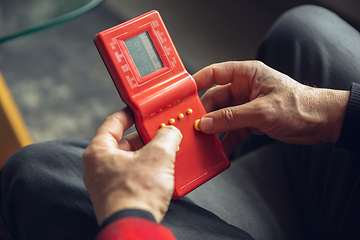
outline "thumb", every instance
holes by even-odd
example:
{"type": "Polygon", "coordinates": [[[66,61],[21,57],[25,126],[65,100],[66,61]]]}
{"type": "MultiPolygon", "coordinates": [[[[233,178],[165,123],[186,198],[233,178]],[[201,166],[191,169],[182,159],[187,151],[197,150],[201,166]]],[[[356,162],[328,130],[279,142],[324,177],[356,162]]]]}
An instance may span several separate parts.
{"type": "Polygon", "coordinates": [[[266,109],[260,104],[255,100],[242,105],[230,107],[225,108],[206,114],[201,118],[199,126],[202,132],[209,134],[215,134],[229,131],[247,127],[255,128],[259,128],[266,120],[266,109]]]}
{"type": "Polygon", "coordinates": [[[179,130],[176,127],[172,126],[165,126],[167,127],[160,128],[157,132],[155,136],[145,147],[146,148],[156,150],[164,153],[175,154],[180,144],[181,140],[181,134],[179,130]]]}

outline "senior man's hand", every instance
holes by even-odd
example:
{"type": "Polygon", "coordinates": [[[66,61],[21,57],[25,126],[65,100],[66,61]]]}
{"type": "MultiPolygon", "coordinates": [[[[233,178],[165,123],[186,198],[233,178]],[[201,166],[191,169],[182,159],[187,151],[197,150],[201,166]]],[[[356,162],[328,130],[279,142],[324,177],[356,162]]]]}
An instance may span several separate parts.
{"type": "Polygon", "coordinates": [[[99,225],[107,218],[114,213],[120,210],[132,208],[144,210],[151,212],[154,216],[157,222],[161,222],[168,208],[174,189],[174,167],[176,151],[181,141],[181,134],[177,128],[169,126],[160,129],[152,141],[151,141],[144,147],[137,133],[134,133],[122,138],[123,132],[129,128],[134,123],[130,109],[126,108],[108,117],[99,128],[94,138],[85,151],[82,158],[84,169],[84,183],[89,192],[97,219],[99,225]]]}
{"type": "Polygon", "coordinates": [[[275,139],[289,143],[300,144],[315,144],[323,142],[336,142],[339,137],[349,97],[349,91],[343,91],[317,88],[304,85],[258,61],[246,61],[242,62],[228,62],[212,65],[201,70],[194,75],[199,91],[210,88],[202,97],[203,104],[208,113],[202,117],[199,125],[202,131],[209,134],[228,132],[222,142],[225,149],[228,154],[241,142],[253,134],[266,134],[275,139]],[[217,86],[209,88],[216,84],[217,86]]]}

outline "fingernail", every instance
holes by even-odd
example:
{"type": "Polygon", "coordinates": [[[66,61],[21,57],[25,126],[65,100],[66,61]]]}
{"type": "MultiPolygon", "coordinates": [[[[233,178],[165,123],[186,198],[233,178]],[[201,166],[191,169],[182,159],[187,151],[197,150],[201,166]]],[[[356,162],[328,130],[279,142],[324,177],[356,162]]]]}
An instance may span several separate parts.
{"type": "Polygon", "coordinates": [[[204,132],[210,132],[214,130],[215,128],[214,122],[213,118],[209,117],[205,117],[201,119],[201,130],[204,132]]]}

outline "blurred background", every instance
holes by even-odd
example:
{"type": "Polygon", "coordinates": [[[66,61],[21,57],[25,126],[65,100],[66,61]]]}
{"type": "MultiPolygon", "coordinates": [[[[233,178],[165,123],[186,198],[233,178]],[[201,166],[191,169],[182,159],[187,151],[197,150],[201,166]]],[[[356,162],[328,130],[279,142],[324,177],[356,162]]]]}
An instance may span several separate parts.
{"type": "MultiPolygon", "coordinates": [[[[153,9],[159,10],[188,72],[193,73],[210,64],[224,61],[254,59],[257,47],[275,20],[285,11],[293,7],[304,4],[314,4],[324,6],[338,14],[359,30],[360,23],[360,0],[314,0],[310,1],[294,0],[184,0],[180,1],[158,0],[107,0],[88,13],[66,23],[0,44],[0,68],[35,142],[66,138],[90,140],[103,119],[124,106],[100,57],[92,41],[95,34],[153,9]]],[[[0,0],[0,5],[4,2],[9,0],[0,0]]]]}

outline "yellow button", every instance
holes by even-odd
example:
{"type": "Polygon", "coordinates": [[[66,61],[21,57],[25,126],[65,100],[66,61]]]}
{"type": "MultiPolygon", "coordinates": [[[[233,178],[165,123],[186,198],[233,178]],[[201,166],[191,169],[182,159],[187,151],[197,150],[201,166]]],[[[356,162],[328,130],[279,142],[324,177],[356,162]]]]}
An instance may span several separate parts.
{"type": "Polygon", "coordinates": [[[160,126],[162,128],[166,126],[166,124],[165,123],[161,123],[160,126]]]}
{"type": "Polygon", "coordinates": [[[178,145],[177,152],[180,150],[180,147],[178,145]]]}
{"type": "Polygon", "coordinates": [[[171,118],[169,121],[170,124],[174,124],[175,123],[175,119],[171,118]]]}
{"type": "Polygon", "coordinates": [[[178,116],[179,120],[180,119],[184,118],[184,114],[180,113],[178,116]]]}
{"type": "Polygon", "coordinates": [[[194,111],[192,109],[188,109],[187,112],[187,114],[190,114],[194,111]]]}
{"type": "Polygon", "coordinates": [[[194,128],[198,131],[202,130],[199,128],[200,119],[197,119],[194,123],[194,128]]]}

